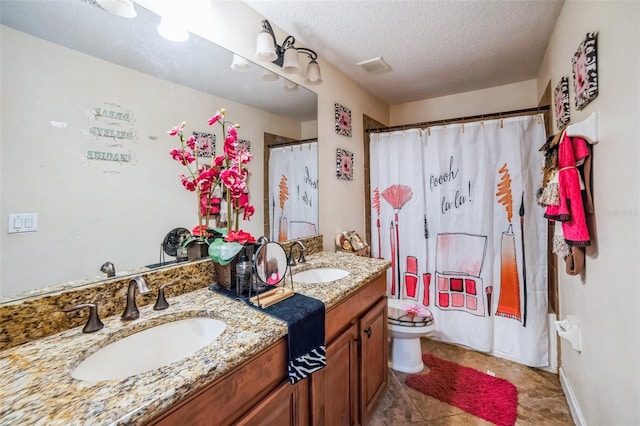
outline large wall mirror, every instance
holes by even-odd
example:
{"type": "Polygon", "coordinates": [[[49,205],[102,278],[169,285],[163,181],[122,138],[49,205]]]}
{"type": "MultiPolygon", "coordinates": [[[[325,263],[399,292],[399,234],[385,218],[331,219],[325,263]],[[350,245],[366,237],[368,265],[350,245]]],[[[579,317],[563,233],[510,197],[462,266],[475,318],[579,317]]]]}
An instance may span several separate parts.
{"type": "Polygon", "coordinates": [[[0,174],[1,196],[0,301],[12,299],[16,294],[78,280],[89,283],[107,276],[99,270],[105,261],[113,262],[118,276],[159,262],[161,245],[168,232],[180,226],[191,230],[197,223],[197,198],[181,186],[179,175],[185,171],[168,153],[180,143],[166,131],[182,121],[188,122],[186,131],[212,134],[216,139],[216,152],[222,149],[221,129],[206,122],[219,108],[226,108],[228,121],[240,123],[239,138],[247,141],[255,158],[250,165],[249,193],[257,214],[241,227],[257,236],[265,234],[264,224],[269,221],[264,208],[264,134],[272,134],[296,140],[306,140],[317,137],[317,95],[250,62],[247,73],[231,70],[234,54],[191,33],[186,43],[166,40],[156,32],[161,18],[136,4],[137,16],[132,19],[115,16],[98,7],[94,0],[42,1],[4,1],[0,2],[1,103],[0,174]],[[37,213],[37,232],[8,233],[9,214],[37,213]]]}

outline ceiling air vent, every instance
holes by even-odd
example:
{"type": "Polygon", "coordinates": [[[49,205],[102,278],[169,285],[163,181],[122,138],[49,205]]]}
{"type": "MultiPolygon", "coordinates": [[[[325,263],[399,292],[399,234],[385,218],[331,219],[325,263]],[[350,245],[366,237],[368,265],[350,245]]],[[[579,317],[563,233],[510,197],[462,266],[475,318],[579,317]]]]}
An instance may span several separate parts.
{"type": "Polygon", "coordinates": [[[357,65],[361,66],[366,72],[371,73],[380,73],[390,71],[393,69],[386,63],[382,57],[377,57],[372,59],[364,61],[357,63],[357,65]]]}

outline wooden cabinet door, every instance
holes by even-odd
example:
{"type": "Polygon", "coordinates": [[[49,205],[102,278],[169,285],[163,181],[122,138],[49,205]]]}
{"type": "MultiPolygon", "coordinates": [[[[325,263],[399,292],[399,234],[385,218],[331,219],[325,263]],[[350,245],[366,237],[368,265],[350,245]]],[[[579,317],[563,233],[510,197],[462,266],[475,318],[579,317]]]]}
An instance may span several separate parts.
{"type": "Polygon", "coordinates": [[[327,364],[325,368],[314,373],[311,377],[312,424],[316,426],[320,425],[331,426],[352,425],[359,424],[358,405],[358,383],[357,324],[353,324],[328,345],[326,356],[327,364]]]}
{"type": "Polygon", "coordinates": [[[363,424],[369,419],[388,385],[388,355],[387,324],[387,301],[386,297],[382,299],[361,318],[359,324],[359,341],[361,345],[360,388],[360,410],[363,424]]]}
{"type": "Polygon", "coordinates": [[[282,384],[255,407],[245,415],[235,424],[243,426],[250,426],[254,425],[267,426],[305,426],[309,425],[309,380],[303,380],[293,385],[287,381],[282,384]]]}

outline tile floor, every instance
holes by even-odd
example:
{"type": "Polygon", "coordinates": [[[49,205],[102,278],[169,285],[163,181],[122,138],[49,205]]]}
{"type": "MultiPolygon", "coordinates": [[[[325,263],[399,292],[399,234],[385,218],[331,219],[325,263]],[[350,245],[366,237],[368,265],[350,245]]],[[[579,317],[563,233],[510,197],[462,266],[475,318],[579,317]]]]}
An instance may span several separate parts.
{"type": "MultiPolygon", "coordinates": [[[[557,375],[509,361],[455,346],[426,339],[422,339],[423,352],[428,352],[438,357],[485,372],[490,369],[496,376],[508,380],[518,388],[518,408],[516,425],[555,426],[574,425],[557,375]]],[[[408,375],[389,369],[389,387],[372,418],[366,426],[389,426],[488,425],[492,424],[469,414],[455,407],[428,396],[408,387],[403,380],[408,375]]],[[[429,371],[425,368],[424,373],[429,371]]]]}

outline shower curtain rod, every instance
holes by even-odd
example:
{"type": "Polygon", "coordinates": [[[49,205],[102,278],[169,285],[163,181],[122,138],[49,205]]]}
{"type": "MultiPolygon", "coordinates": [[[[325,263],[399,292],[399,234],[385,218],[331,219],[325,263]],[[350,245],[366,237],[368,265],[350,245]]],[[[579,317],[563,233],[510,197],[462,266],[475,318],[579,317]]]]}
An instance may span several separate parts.
{"type": "Polygon", "coordinates": [[[287,142],[277,143],[278,142],[274,143],[268,145],[268,148],[275,148],[291,146],[304,144],[309,143],[317,142],[317,138],[308,138],[310,139],[296,140],[287,142]]]}
{"type": "Polygon", "coordinates": [[[480,121],[489,119],[504,118],[521,115],[531,115],[550,110],[550,105],[531,108],[494,113],[477,115],[472,116],[430,121],[418,123],[408,124],[371,129],[367,129],[365,133],[377,133],[398,130],[404,130],[419,127],[429,127],[437,125],[444,125],[480,121]]]}

